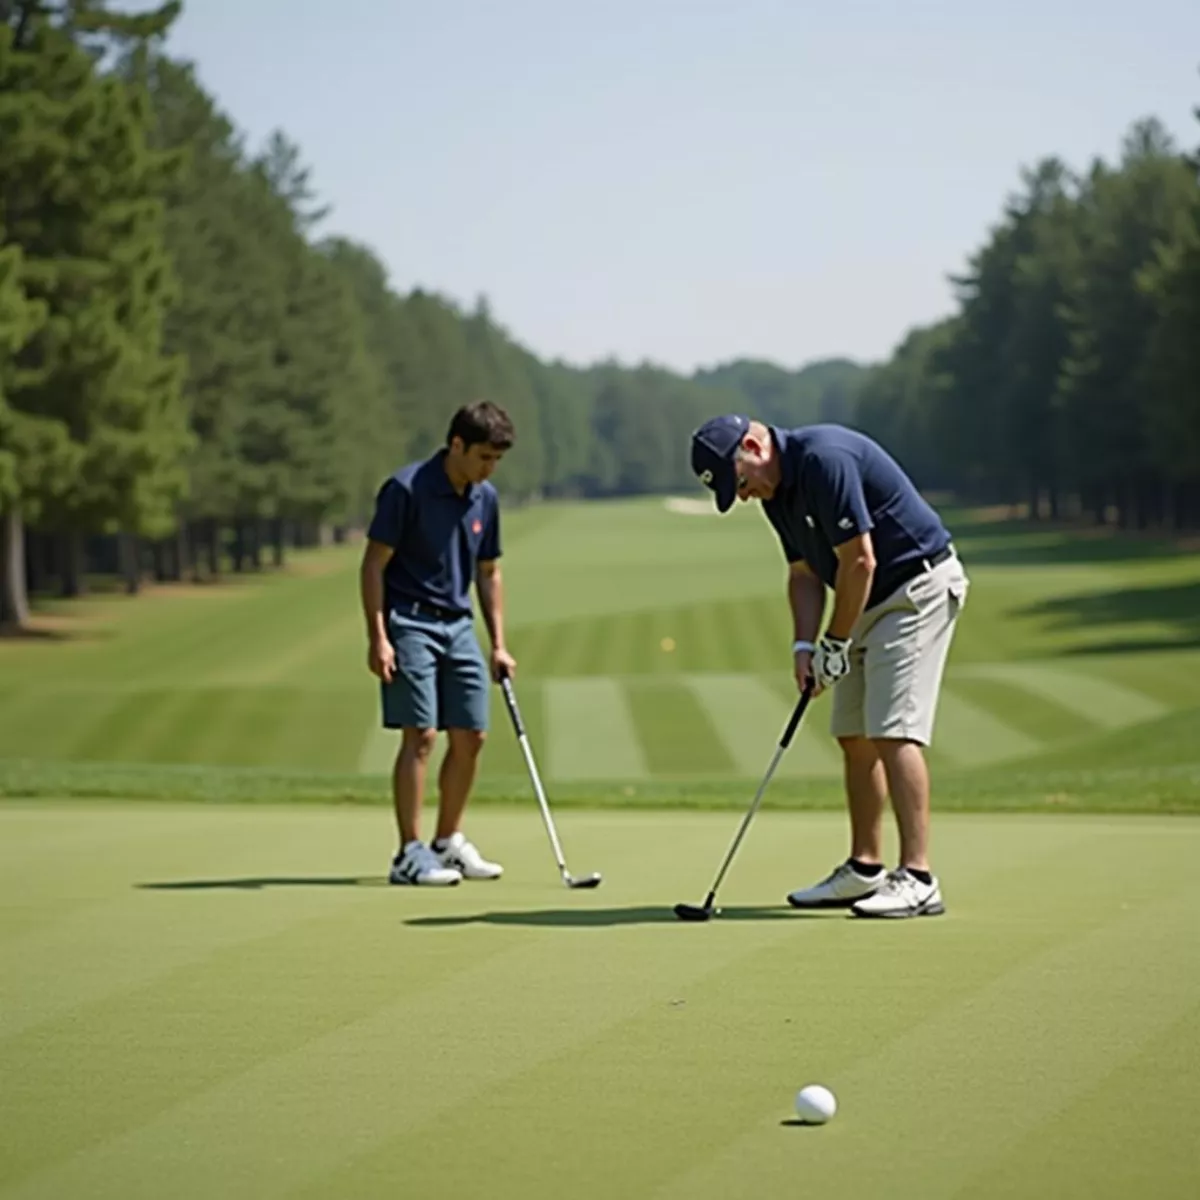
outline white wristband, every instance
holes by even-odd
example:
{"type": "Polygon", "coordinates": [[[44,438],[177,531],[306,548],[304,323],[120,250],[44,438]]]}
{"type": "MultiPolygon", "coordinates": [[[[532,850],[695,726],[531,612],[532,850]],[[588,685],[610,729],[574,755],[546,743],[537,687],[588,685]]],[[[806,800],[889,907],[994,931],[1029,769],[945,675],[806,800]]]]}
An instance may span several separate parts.
{"type": "Polygon", "coordinates": [[[802,651],[806,651],[810,653],[815,652],[815,644],[809,641],[803,640],[798,640],[793,643],[792,649],[794,654],[802,651]]]}

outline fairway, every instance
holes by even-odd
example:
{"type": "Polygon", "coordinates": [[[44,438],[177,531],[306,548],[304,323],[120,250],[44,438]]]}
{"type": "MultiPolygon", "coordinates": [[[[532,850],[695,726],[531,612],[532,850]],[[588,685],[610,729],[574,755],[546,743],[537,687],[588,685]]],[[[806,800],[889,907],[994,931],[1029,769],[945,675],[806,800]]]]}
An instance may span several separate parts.
{"type": "Polygon", "coordinates": [[[443,890],[387,889],[379,874],[387,815],[360,810],[10,805],[0,810],[0,936],[6,968],[0,979],[0,1197],[309,1197],[453,1195],[695,1198],[818,1195],[846,1187],[869,1193],[912,1179],[927,1197],[1194,1197],[1200,1162],[1193,1117],[1200,1098],[1200,964],[1193,941],[1200,914],[1200,824],[1173,818],[945,817],[936,836],[949,910],[944,918],[897,925],[792,913],[779,904],[786,889],[822,869],[841,851],[842,823],[831,815],[763,813],[728,881],[721,918],[696,927],[674,921],[671,904],[700,898],[732,831],[729,814],[567,814],[561,828],[576,869],[605,871],[600,891],[569,892],[560,885],[535,812],[491,809],[476,819],[480,835],[509,868],[504,881],[443,890]],[[841,1109],[821,1130],[789,1125],[794,1090],[814,1080],[833,1089],[841,1109]]]}
{"type": "MultiPolygon", "coordinates": [[[[725,518],[657,499],[533,506],[506,517],[504,567],[510,644],[519,661],[518,694],[542,771],[561,803],[616,797],[677,803],[715,799],[738,805],[762,771],[794,697],[788,654],[791,632],[779,546],[756,507],[740,508],[725,518]]],[[[236,768],[296,776],[298,792],[328,777],[327,795],[383,798],[396,736],[378,728],[376,687],[367,672],[356,576],[358,547],[348,546],[300,557],[291,572],[129,600],[102,596],[54,613],[58,637],[0,643],[0,790],[19,775],[26,792],[123,795],[120,783],[88,791],[121,767],[162,768],[161,787],[174,794],[169,768],[236,768]]],[[[943,782],[940,804],[991,807],[976,797],[1005,773],[1143,769],[1147,793],[1132,808],[1194,806],[1200,706],[1200,558],[1162,544],[1011,525],[953,511],[948,515],[973,585],[950,661],[931,761],[943,782]],[[1167,794],[1156,790],[1163,771],[1177,773],[1167,794]]],[[[828,707],[818,702],[782,764],[769,804],[805,806],[838,804],[839,757],[827,734],[828,707]]],[[[493,733],[483,761],[479,795],[512,800],[529,796],[523,763],[498,696],[493,697],[493,733]]],[[[1072,806],[1118,806],[1124,784],[1047,778],[1040,797],[1070,795],[1072,806]]],[[[207,796],[224,784],[210,778],[201,790],[207,796]]]]}
{"type": "Polygon", "coordinates": [[[0,1080],[0,1197],[328,1197],[432,1194],[679,1198],[810,1195],[911,1186],[932,1197],[1195,1197],[1200,1168],[1192,1117],[1200,1099],[1200,890],[1193,869],[1200,837],[1200,560],[1167,544],[1009,525],[984,514],[949,514],[973,585],[951,658],[934,751],[934,853],[948,915],[899,925],[792,912],[785,893],[820,876],[846,853],[838,759],[821,702],[812,707],[724,884],[721,917],[694,927],[675,920],[672,905],[702,902],[794,702],[782,558],[757,509],[722,519],[662,500],[526,507],[506,519],[504,571],[518,694],[574,873],[603,872],[598,892],[569,892],[561,882],[499,697],[469,830],[507,869],[502,881],[427,892],[385,885],[394,838],[386,775],[396,742],[378,728],[375,684],[365,670],[354,544],[297,556],[287,572],[42,608],[42,635],[0,644],[0,1080]],[[833,1088],[841,1109],[821,1130],[789,1124],[794,1091],[812,1081],[833,1088]]]}

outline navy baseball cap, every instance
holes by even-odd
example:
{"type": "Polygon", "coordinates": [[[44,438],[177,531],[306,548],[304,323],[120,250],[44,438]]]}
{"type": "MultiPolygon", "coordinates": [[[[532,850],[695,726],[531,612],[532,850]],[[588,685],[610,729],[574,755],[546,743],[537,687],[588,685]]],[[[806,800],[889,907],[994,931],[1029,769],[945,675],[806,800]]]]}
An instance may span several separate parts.
{"type": "Polygon", "coordinates": [[[736,452],[750,424],[749,419],[741,415],[729,414],[710,419],[692,434],[691,468],[702,482],[714,492],[718,511],[724,513],[734,504],[737,491],[737,478],[734,460],[736,452]]]}

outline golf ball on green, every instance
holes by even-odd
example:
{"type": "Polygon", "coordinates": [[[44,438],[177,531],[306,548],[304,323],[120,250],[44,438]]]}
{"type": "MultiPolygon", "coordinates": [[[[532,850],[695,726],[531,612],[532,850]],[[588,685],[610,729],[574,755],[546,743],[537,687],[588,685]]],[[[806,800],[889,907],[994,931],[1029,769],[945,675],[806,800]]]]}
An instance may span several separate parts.
{"type": "Polygon", "coordinates": [[[832,1118],[837,1110],[837,1102],[831,1091],[822,1085],[812,1084],[799,1089],[795,1098],[795,1107],[798,1117],[807,1123],[814,1124],[823,1124],[832,1118]]]}

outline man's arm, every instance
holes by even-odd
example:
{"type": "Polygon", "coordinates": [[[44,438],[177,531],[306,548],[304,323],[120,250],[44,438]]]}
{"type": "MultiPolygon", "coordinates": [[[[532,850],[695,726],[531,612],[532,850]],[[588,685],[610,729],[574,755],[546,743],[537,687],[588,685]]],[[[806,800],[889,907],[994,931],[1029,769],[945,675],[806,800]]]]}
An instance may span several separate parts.
{"type": "MultiPolygon", "coordinates": [[[[815,646],[826,601],[825,585],[803,560],[790,563],[787,587],[789,603],[793,618],[793,641],[806,643],[810,646],[815,646]]],[[[793,652],[795,678],[799,687],[803,688],[811,672],[812,649],[798,649],[793,652]]]]}
{"type": "Polygon", "coordinates": [[[394,650],[388,637],[385,609],[383,573],[394,552],[391,546],[368,538],[364,549],[360,570],[360,596],[368,640],[368,664],[372,672],[386,682],[390,682],[395,666],[394,650]]]}
{"type": "Polygon", "coordinates": [[[876,564],[870,532],[853,537],[834,548],[838,563],[833,612],[825,634],[843,640],[848,638],[856,622],[863,611],[873,582],[876,564]]]}
{"type": "Polygon", "coordinates": [[[476,573],[476,587],[485,624],[488,630],[492,648],[491,663],[493,678],[498,681],[502,672],[514,673],[516,662],[508,652],[505,643],[503,600],[503,582],[499,559],[479,561],[476,573]]]}

